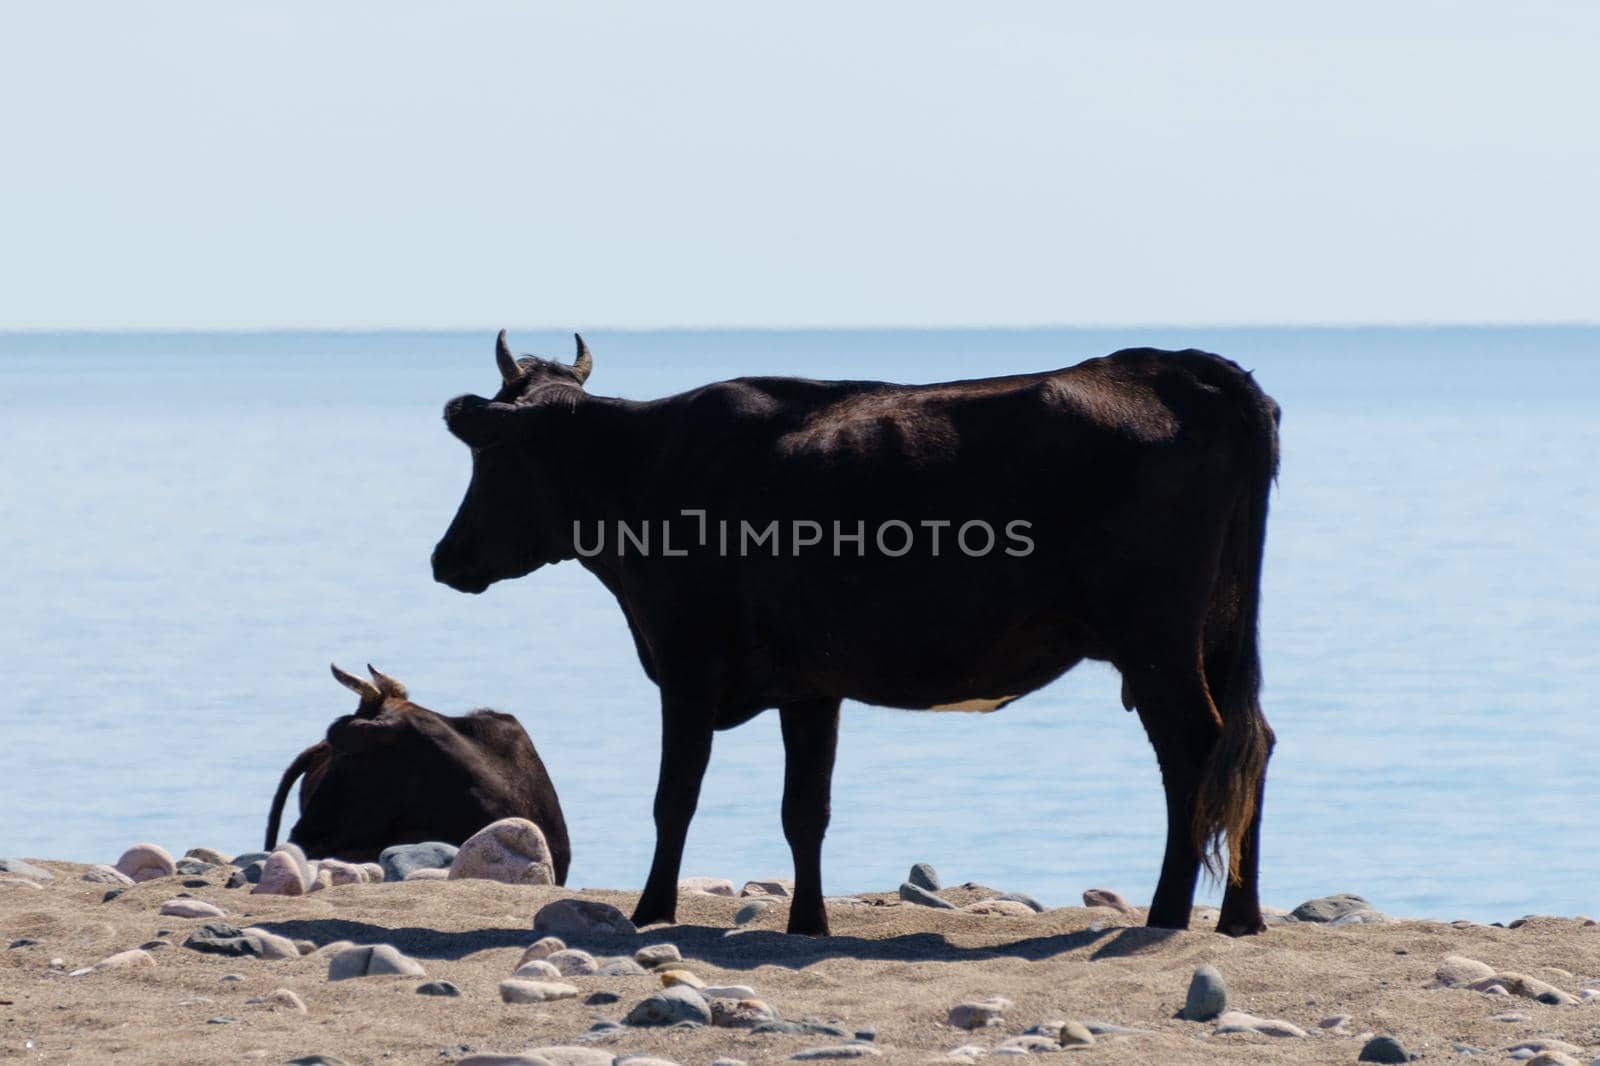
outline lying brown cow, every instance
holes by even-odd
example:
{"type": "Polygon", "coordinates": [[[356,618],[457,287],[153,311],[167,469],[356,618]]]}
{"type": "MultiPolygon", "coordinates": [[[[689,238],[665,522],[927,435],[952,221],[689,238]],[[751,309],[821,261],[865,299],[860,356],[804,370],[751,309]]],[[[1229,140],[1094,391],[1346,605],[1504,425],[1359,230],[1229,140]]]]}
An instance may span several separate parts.
{"type": "Polygon", "coordinates": [[[570,845],[557,793],[533,744],[515,717],[492,710],[478,710],[463,716],[443,716],[409,701],[405,686],[368,665],[373,682],[331,667],[335,678],[362,698],[356,713],[335,720],[325,738],[299,754],[282,776],[271,807],[264,846],[270,851],[276,844],[282,809],[294,781],[303,774],[299,800],[301,816],[288,837],[311,857],[334,857],[350,861],[372,861],[390,845],[430,841],[459,844],[487,824],[506,817],[523,817],[540,826],[550,846],[557,884],[565,884],[570,861],[570,845]]]}

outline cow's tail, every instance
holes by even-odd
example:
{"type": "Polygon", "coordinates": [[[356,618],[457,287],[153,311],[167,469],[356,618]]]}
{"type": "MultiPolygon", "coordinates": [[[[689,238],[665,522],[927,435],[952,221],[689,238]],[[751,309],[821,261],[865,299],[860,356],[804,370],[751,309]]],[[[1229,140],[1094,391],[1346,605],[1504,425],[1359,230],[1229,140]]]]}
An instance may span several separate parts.
{"type": "MultiPolygon", "coordinates": [[[[1203,769],[1194,814],[1195,843],[1209,873],[1221,877],[1223,840],[1228,844],[1227,878],[1230,884],[1240,883],[1241,848],[1259,807],[1260,786],[1275,739],[1260,708],[1261,667],[1258,646],[1258,620],[1262,564],[1270,489],[1278,471],[1278,405],[1261,391],[1250,376],[1241,371],[1232,392],[1243,417],[1245,469],[1248,480],[1238,500],[1225,541],[1221,575],[1232,575],[1235,604],[1233,630],[1225,636],[1222,691],[1211,693],[1222,719],[1222,732],[1203,769]]],[[[1220,587],[1214,595],[1229,595],[1227,587],[1220,587]]]]}
{"type": "Polygon", "coordinates": [[[288,795],[295,782],[308,768],[324,743],[319,741],[296,756],[284,773],[276,790],[269,813],[265,836],[264,850],[270,851],[276,847],[282,811],[288,795]]]}

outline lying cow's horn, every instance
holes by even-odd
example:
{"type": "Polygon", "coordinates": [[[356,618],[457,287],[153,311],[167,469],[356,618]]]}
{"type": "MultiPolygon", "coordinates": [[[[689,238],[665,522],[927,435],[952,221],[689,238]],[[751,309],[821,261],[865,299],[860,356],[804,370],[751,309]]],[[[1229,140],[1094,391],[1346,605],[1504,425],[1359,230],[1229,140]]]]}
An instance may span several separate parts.
{"type": "Polygon", "coordinates": [[[392,677],[385,674],[378,670],[369,663],[367,668],[378,688],[383,694],[396,699],[408,699],[408,692],[404,684],[392,677]]]}
{"type": "Polygon", "coordinates": [[[586,381],[593,369],[593,362],[591,354],[581,335],[574,333],[577,354],[573,367],[578,377],[580,384],[586,381]]]}
{"type": "Polygon", "coordinates": [[[496,349],[496,361],[504,383],[509,384],[521,376],[521,370],[510,349],[507,339],[507,331],[503,329],[498,334],[496,349]]]}
{"type": "Polygon", "coordinates": [[[330,664],[330,668],[335,679],[342,685],[358,694],[364,704],[371,702],[381,702],[383,698],[383,693],[378,687],[368,680],[344,671],[335,664],[330,664]]]}

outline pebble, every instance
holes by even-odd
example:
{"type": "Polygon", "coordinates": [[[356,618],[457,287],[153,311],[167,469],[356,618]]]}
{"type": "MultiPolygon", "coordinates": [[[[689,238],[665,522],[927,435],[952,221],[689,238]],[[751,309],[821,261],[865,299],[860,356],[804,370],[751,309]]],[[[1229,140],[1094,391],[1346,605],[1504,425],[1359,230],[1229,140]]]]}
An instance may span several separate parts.
{"type": "Polygon", "coordinates": [[[688,1021],[704,1025],[711,1025],[712,1018],[710,1008],[706,1001],[696,989],[679,984],[655,993],[638,1003],[624,1018],[624,1023],[633,1026],[666,1026],[688,1021]]]}
{"type": "Polygon", "coordinates": [[[1083,1046],[1092,1046],[1095,1042],[1095,1036],[1083,1023],[1073,1020],[1068,1020],[1062,1026],[1060,1031],[1059,1042],[1062,1047],[1083,1046]]]}
{"type": "Polygon", "coordinates": [[[679,892],[717,895],[731,897],[737,895],[734,886],[730,880],[723,878],[698,876],[681,879],[678,883],[679,892]]]}
{"type": "Polygon", "coordinates": [[[993,1054],[1033,1054],[1059,1052],[1063,1047],[1056,1040],[1046,1036],[1025,1034],[1006,1040],[994,1049],[993,1054]]]}
{"type": "Polygon", "coordinates": [[[1217,1034],[1238,1033],[1248,1032],[1278,1037],[1304,1038],[1308,1035],[1304,1030],[1286,1021],[1275,1019],[1263,1019],[1238,1011],[1227,1011],[1218,1018],[1217,1034]]]}
{"type": "Polygon", "coordinates": [[[114,867],[106,864],[96,864],[89,867],[82,876],[82,880],[87,882],[105,884],[127,886],[135,883],[133,879],[114,867]]]}
{"type": "Polygon", "coordinates": [[[614,977],[621,976],[638,976],[647,974],[649,971],[631,958],[623,957],[617,957],[600,961],[595,973],[600,976],[614,977]]]}
{"type": "Polygon", "coordinates": [[[307,865],[287,850],[279,849],[269,856],[251,893],[290,896],[302,896],[309,890],[310,882],[307,865]]]}
{"type": "Polygon", "coordinates": [[[951,1008],[948,1013],[948,1023],[957,1028],[971,1030],[1000,1024],[1003,1020],[1004,1012],[1013,1005],[1010,1000],[996,996],[980,1001],[966,1002],[951,1008]]]}
{"type": "Polygon", "coordinates": [[[513,978],[502,981],[498,987],[502,1001],[509,1004],[538,1003],[577,997],[579,989],[567,983],[550,981],[536,981],[513,978]]]}
{"type": "Polygon", "coordinates": [[[1113,890],[1100,888],[1091,888],[1083,892],[1083,902],[1086,907],[1108,907],[1116,910],[1124,914],[1137,917],[1139,913],[1138,909],[1119,893],[1113,890]]]}
{"type": "Polygon", "coordinates": [[[282,1010],[302,1014],[308,1013],[307,1006],[301,997],[294,991],[286,988],[278,988],[258,1001],[274,1010],[282,1010]]]}
{"type": "Polygon", "coordinates": [[[663,986],[670,987],[677,985],[686,985],[697,990],[703,989],[706,983],[690,971],[681,969],[669,969],[659,972],[659,978],[663,986]]]}
{"type": "Polygon", "coordinates": [[[1341,893],[1306,901],[1297,906],[1291,913],[1294,918],[1303,922],[1328,923],[1357,912],[1372,912],[1373,908],[1367,900],[1357,894],[1341,893]]]}
{"type": "Polygon", "coordinates": [[[447,980],[432,980],[419,985],[415,990],[415,994],[440,997],[458,997],[462,994],[458,986],[447,980]]]}
{"type": "Polygon", "coordinates": [[[747,924],[759,916],[772,906],[771,900],[754,899],[741,906],[735,914],[734,922],[737,926],[747,924]]]}
{"type": "Polygon", "coordinates": [[[519,979],[538,980],[555,980],[563,976],[560,970],[548,961],[544,959],[533,959],[518,966],[512,976],[519,979]]]}
{"type": "Polygon", "coordinates": [[[1509,997],[1510,993],[1503,984],[1496,983],[1492,983],[1481,989],[1481,991],[1484,995],[1498,997],[1509,997]]]}
{"type": "Polygon", "coordinates": [[[116,869],[129,877],[136,883],[174,875],[177,870],[172,855],[159,845],[147,843],[136,844],[123,853],[115,865],[116,869]]]}
{"type": "Polygon", "coordinates": [[[743,1060],[726,1057],[714,1059],[710,1066],[747,1066],[747,1063],[743,1060]]]}
{"type": "Polygon", "coordinates": [[[677,946],[670,943],[646,945],[634,952],[633,959],[643,967],[652,968],[666,963],[682,961],[682,956],[677,946]]]}
{"type": "Polygon", "coordinates": [[[155,966],[155,960],[146,950],[134,948],[111,955],[88,967],[73,971],[69,976],[82,976],[94,972],[112,969],[148,968],[155,966]]]}
{"type": "Polygon", "coordinates": [[[42,890],[43,886],[31,880],[15,875],[0,877],[0,889],[15,889],[42,890]]]}
{"type": "Polygon", "coordinates": [[[598,964],[593,956],[587,952],[570,948],[550,954],[545,961],[556,968],[564,976],[573,976],[593,974],[599,969],[598,964]]]}
{"type": "Polygon", "coordinates": [[[215,849],[207,847],[194,847],[185,852],[184,857],[216,866],[231,864],[233,860],[228,856],[215,849]]]}
{"type": "Polygon", "coordinates": [[[1195,968],[1189,985],[1184,1006],[1178,1013],[1179,1018],[1190,1021],[1203,1022],[1217,1018],[1227,1010],[1228,996],[1226,985],[1219,971],[1208,963],[1195,968]]]}
{"type": "Polygon", "coordinates": [[[754,1034],[778,1034],[789,1035],[822,1036],[838,1038],[848,1038],[849,1034],[840,1027],[823,1023],[808,1021],[792,1021],[779,1019],[775,1021],[761,1023],[750,1031],[754,1034]]]}
{"type": "Polygon", "coordinates": [[[790,1061],[812,1061],[874,1057],[881,1057],[882,1051],[867,1044],[847,1044],[814,1048],[801,1051],[789,1056],[790,1061]]]}
{"type": "Polygon", "coordinates": [[[752,1028],[763,1023],[779,1020],[779,1015],[771,1006],[758,999],[749,997],[740,999],[716,998],[708,999],[713,1026],[727,1028],[752,1028]]]}
{"type": "Polygon", "coordinates": [[[901,900],[911,903],[932,908],[953,910],[957,909],[955,904],[943,899],[924,888],[905,882],[900,885],[898,893],[901,900]]]}
{"type": "Polygon", "coordinates": [[[383,873],[382,880],[392,882],[403,881],[408,873],[416,869],[431,868],[447,869],[451,864],[457,852],[456,846],[442,842],[425,842],[395,845],[384,849],[379,856],[378,863],[383,873]]]}
{"type": "Polygon", "coordinates": [[[1560,1051],[1545,1051],[1537,1054],[1527,1060],[1527,1066],[1583,1066],[1580,1060],[1560,1051]]]}
{"type": "Polygon", "coordinates": [[[243,982],[245,979],[244,975],[236,973],[223,974],[223,976],[219,979],[223,982],[243,982]]]}
{"type": "Polygon", "coordinates": [[[366,883],[371,880],[370,874],[364,866],[330,858],[321,860],[318,865],[318,879],[327,874],[330,886],[366,883]]]}
{"type": "Polygon", "coordinates": [[[206,1025],[221,1025],[236,1024],[239,1020],[237,1017],[224,1015],[225,1016],[218,1016],[207,1019],[206,1025]]]}
{"type": "Polygon", "coordinates": [[[575,899],[566,899],[552,902],[542,907],[536,915],[533,925],[535,931],[567,936],[598,935],[636,935],[636,930],[632,922],[615,907],[601,902],[575,899]]]}
{"type": "Polygon", "coordinates": [[[359,868],[366,874],[368,883],[380,883],[386,880],[385,870],[378,862],[368,862],[359,864],[359,868]]]}
{"type": "Polygon", "coordinates": [[[456,1060],[456,1066],[552,1066],[551,1061],[543,1057],[535,1057],[531,1052],[527,1054],[471,1054],[456,1060]]]}
{"type": "Polygon", "coordinates": [[[981,915],[1032,918],[1036,912],[1021,902],[1013,900],[994,899],[975,902],[960,908],[963,912],[981,915]]]}
{"type": "Polygon", "coordinates": [[[14,859],[0,858],[0,873],[11,873],[35,881],[46,881],[54,879],[54,875],[48,870],[20,859],[14,859]]]}
{"type": "Polygon", "coordinates": [[[1367,1040],[1358,1057],[1358,1061],[1391,1064],[1406,1063],[1410,1061],[1409,1055],[1397,1039],[1388,1035],[1380,1035],[1367,1040]]]}
{"type": "Polygon", "coordinates": [[[241,936],[256,943],[256,952],[261,958],[271,960],[300,958],[302,952],[296,942],[288,938],[259,927],[249,927],[242,930],[241,936]]]}
{"type": "Polygon", "coordinates": [[[1584,1049],[1568,1042],[1550,1038],[1542,1038],[1518,1043],[1506,1048],[1507,1052],[1514,1054],[1519,1051],[1527,1051],[1534,1054],[1550,1052],[1574,1056],[1584,1056],[1584,1049]]]}
{"type": "Polygon", "coordinates": [[[1450,988],[1466,986],[1494,976],[1495,972],[1494,968],[1478,960],[1456,955],[1448,955],[1443,958],[1435,972],[1434,986],[1450,988]]]}
{"type": "Polygon", "coordinates": [[[1002,902],[1018,902],[1028,907],[1036,913],[1041,913],[1047,909],[1042,903],[1032,896],[1026,893],[1007,893],[996,898],[1002,902]]]}
{"type": "Polygon", "coordinates": [[[1481,992],[1493,984],[1499,984],[1512,994],[1532,999],[1550,1005],[1571,1006],[1578,1002],[1576,998],[1541,980],[1511,971],[1504,971],[1467,986],[1481,992]]]}
{"type": "Polygon", "coordinates": [[[34,938],[27,937],[23,937],[11,941],[8,945],[8,949],[15,949],[38,945],[42,942],[34,938]]]}
{"type": "Polygon", "coordinates": [[[618,1003],[621,998],[619,994],[612,992],[603,991],[596,992],[585,998],[584,1003],[592,1006],[608,1005],[618,1003]]]}
{"type": "Polygon", "coordinates": [[[198,952],[226,956],[255,956],[261,953],[262,946],[259,940],[246,936],[242,930],[228,923],[215,921],[206,923],[194,929],[181,946],[198,952]]]}
{"type": "Polygon", "coordinates": [[[336,1056],[329,1054],[316,1053],[287,1060],[285,1066],[351,1066],[348,1062],[336,1056]]]}
{"type": "Polygon", "coordinates": [[[225,912],[215,905],[202,900],[189,898],[178,898],[163,902],[158,913],[163,916],[173,916],[183,918],[219,918],[224,916],[225,912]]]}
{"type": "Polygon", "coordinates": [[[761,896],[790,897],[793,893],[793,881],[788,879],[766,879],[746,882],[739,893],[741,897],[761,896]]]}
{"type": "Polygon", "coordinates": [[[507,817],[491,823],[467,839],[460,847],[450,865],[448,875],[450,879],[486,879],[508,884],[537,885],[554,885],[553,857],[543,832],[533,821],[519,817],[507,817]]]}
{"type": "Polygon", "coordinates": [[[610,1053],[601,1051],[597,1049],[572,1046],[548,1046],[529,1050],[526,1054],[543,1063],[547,1063],[551,1066],[611,1066],[610,1053]]]}
{"type": "Polygon", "coordinates": [[[567,945],[559,937],[545,937],[536,941],[525,950],[519,961],[519,966],[528,962],[547,958],[551,955],[566,949],[567,945]]]}
{"type": "Polygon", "coordinates": [[[186,857],[175,861],[175,867],[176,873],[193,877],[205,875],[216,869],[218,864],[209,863],[186,857]]]}
{"type": "Polygon", "coordinates": [[[698,989],[706,999],[716,998],[742,1000],[755,998],[756,993],[751,987],[743,985],[718,985],[714,986],[706,986],[698,989]]]}
{"type": "Polygon", "coordinates": [[[1353,1018],[1347,1014],[1341,1014],[1324,1018],[1318,1023],[1319,1028],[1342,1032],[1353,1018]]]}
{"type": "Polygon", "coordinates": [[[911,867],[906,882],[936,893],[942,886],[938,873],[932,865],[924,862],[918,862],[911,867]]]}
{"type": "Polygon", "coordinates": [[[1511,1012],[1495,1015],[1490,1017],[1490,1021],[1506,1023],[1519,1023],[1529,1021],[1529,1016],[1522,1013],[1511,1012]]]}
{"type": "Polygon", "coordinates": [[[445,880],[449,880],[449,870],[439,868],[420,868],[408,872],[403,879],[406,882],[445,880]]]}
{"type": "Polygon", "coordinates": [[[236,855],[228,864],[242,868],[256,862],[264,862],[270,853],[265,851],[251,851],[236,855]]]}
{"type": "Polygon", "coordinates": [[[251,862],[242,868],[234,870],[225,885],[228,889],[239,888],[258,883],[265,868],[266,860],[260,859],[251,862]]]}
{"type": "Polygon", "coordinates": [[[334,981],[370,976],[378,976],[396,974],[406,976],[425,976],[425,970],[419,963],[403,954],[394,946],[386,944],[355,946],[343,949],[330,959],[327,980],[334,981]]]}

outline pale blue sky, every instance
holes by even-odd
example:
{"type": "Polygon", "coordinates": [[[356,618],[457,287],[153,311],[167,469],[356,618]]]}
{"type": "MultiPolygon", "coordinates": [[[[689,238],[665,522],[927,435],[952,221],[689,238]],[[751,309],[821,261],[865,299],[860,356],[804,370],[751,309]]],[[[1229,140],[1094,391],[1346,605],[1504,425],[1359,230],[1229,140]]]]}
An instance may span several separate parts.
{"type": "Polygon", "coordinates": [[[1589,3],[1418,2],[878,3],[389,3],[4,3],[0,21],[0,329],[721,325],[1595,321],[1600,240],[1600,5],[1589,3]]]}

